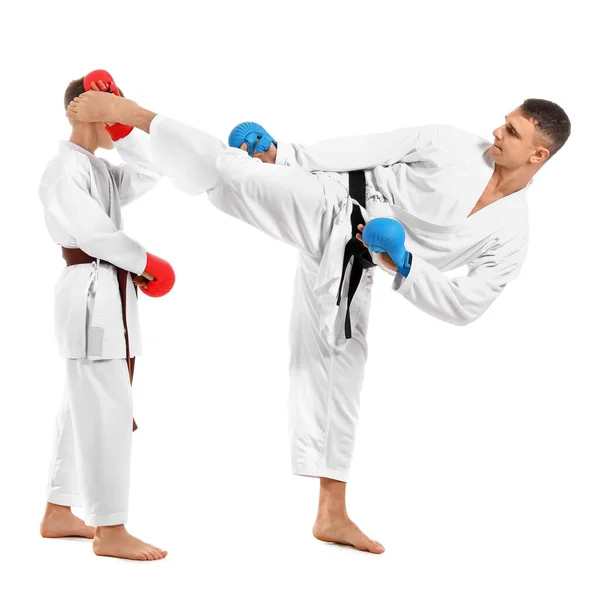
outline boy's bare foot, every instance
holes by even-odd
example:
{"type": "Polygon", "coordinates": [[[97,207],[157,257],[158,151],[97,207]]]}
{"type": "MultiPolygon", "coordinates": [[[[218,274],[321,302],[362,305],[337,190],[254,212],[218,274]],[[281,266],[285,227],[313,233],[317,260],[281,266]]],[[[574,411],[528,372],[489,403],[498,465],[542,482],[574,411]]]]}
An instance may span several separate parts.
{"type": "Polygon", "coordinates": [[[101,556],[107,556],[141,561],[158,560],[164,558],[168,553],[129,534],[124,525],[117,526],[106,526],[98,527],[93,543],[93,549],[95,554],[101,556]]]}
{"type": "Polygon", "coordinates": [[[63,506],[51,503],[47,503],[46,510],[40,525],[40,535],[45,538],[82,537],[92,539],[94,538],[96,531],[95,527],[87,526],[84,521],[74,515],[69,506],[63,506]]]}

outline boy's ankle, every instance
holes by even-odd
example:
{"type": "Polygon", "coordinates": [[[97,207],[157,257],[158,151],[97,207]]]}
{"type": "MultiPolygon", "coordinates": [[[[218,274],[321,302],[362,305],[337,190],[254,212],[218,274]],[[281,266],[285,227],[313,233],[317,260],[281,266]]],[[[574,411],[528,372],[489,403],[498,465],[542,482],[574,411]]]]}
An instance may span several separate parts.
{"type": "Polygon", "coordinates": [[[118,534],[125,530],[125,524],[118,524],[120,525],[104,526],[96,526],[96,536],[98,537],[109,536],[113,534],[118,534]]]}

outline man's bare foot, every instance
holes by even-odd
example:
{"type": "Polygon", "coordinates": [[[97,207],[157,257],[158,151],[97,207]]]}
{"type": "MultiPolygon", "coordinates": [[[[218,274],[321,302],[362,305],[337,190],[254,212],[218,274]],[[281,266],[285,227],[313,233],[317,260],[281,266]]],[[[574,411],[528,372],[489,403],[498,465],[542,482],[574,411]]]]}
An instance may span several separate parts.
{"type": "Polygon", "coordinates": [[[87,526],[84,521],[74,515],[71,511],[71,507],[47,503],[46,510],[40,525],[40,533],[43,538],[83,537],[93,539],[96,532],[95,527],[87,526]]]}
{"type": "Polygon", "coordinates": [[[316,521],[313,527],[313,536],[322,541],[349,545],[363,551],[380,554],[385,551],[383,545],[367,537],[348,516],[346,509],[345,493],[346,489],[346,482],[325,478],[320,478],[320,487],[319,507],[316,521]]]}
{"type": "Polygon", "coordinates": [[[101,556],[107,556],[141,561],[158,560],[164,558],[168,553],[129,534],[124,525],[117,526],[106,526],[98,527],[96,535],[93,542],[93,549],[95,554],[101,556]]]}
{"type": "Polygon", "coordinates": [[[358,526],[347,517],[331,516],[333,517],[319,516],[316,521],[313,527],[313,534],[317,539],[322,541],[343,544],[353,546],[360,550],[380,554],[385,551],[384,546],[368,537],[358,528],[358,526]]]}
{"type": "Polygon", "coordinates": [[[126,124],[127,118],[139,106],[131,100],[111,94],[98,91],[89,91],[71,100],[67,110],[67,115],[70,120],[85,122],[119,122],[126,124]]]}

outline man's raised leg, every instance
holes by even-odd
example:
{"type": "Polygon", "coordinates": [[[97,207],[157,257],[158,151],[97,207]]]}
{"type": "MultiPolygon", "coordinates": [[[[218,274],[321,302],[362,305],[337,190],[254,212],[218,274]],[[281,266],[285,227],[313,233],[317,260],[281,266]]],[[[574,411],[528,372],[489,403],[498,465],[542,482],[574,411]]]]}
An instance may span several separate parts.
{"type": "Polygon", "coordinates": [[[342,202],[347,198],[347,190],[326,175],[313,175],[297,168],[264,163],[251,157],[243,150],[230,148],[210,134],[165,116],[147,110],[130,100],[100,92],[87,92],[71,102],[68,111],[69,118],[86,122],[116,122],[137,127],[150,134],[153,166],[164,175],[171,178],[177,187],[192,195],[208,192],[210,201],[220,210],[245,222],[274,237],[316,256],[322,252],[342,202]]]}

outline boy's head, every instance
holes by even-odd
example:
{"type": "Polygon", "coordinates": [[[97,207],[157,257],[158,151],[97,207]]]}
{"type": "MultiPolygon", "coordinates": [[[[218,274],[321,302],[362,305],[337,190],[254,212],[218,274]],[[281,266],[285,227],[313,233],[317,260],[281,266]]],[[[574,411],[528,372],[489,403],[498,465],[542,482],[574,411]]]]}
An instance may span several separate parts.
{"type": "MultiPolygon", "coordinates": [[[[89,123],[70,121],[73,131],[86,131],[86,133],[94,134],[97,147],[105,149],[111,149],[114,147],[113,142],[105,127],[105,124],[101,122],[89,123]]],[[[84,77],[71,81],[67,87],[64,96],[64,105],[65,111],[72,100],[85,92],[84,85],[84,77]]]]}

